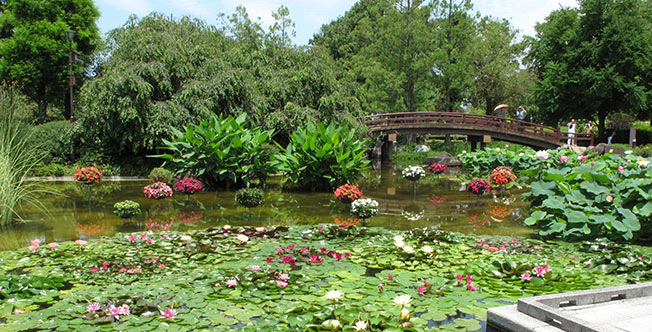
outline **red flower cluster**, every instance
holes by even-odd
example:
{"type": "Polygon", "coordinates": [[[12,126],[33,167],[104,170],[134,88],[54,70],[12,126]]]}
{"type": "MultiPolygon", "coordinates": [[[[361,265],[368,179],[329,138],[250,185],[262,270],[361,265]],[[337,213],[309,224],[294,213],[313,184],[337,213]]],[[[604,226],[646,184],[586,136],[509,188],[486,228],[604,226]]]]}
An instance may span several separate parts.
{"type": "Polygon", "coordinates": [[[334,222],[339,225],[342,226],[357,226],[360,222],[360,220],[356,218],[352,217],[351,218],[345,219],[344,218],[340,220],[339,218],[334,218],[334,222]]]}
{"type": "Polygon", "coordinates": [[[429,166],[429,170],[435,174],[440,174],[445,172],[448,170],[448,166],[444,164],[437,163],[435,162],[429,166]]]}
{"type": "Polygon", "coordinates": [[[191,195],[203,189],[202,183],[198,180],[193,178],[184,178],[177,181],[174,186],[175,190],[182,193],[187,195],[191,195]]]}
{"type": "Polygon", "coordinates": [[[504,185],[516,180],[516,176],[515,176],[510,168],[505,166],[501,166],[494,169],[493,171],[489,176],[491,184],[496,185],[504,185]]]}
{"type": "Polygon", "coordinates": [[[486,192],[490,190],[490,188],[489,184],[486,180],[477,178],[472,180],[467,184],[466,189],[467,191],[477,195],[481,195],[486,192]]]}
{"type": "Polygon", "coordinates": [[[362,198],[362,193],[358,187],[354,185],[348,184],[344,184],[336,189],[334,193],[335,197],[346,203],[349,203],[354,200],[362,198]]]}
{"type": "Polygon", "coordinates": [[[89,184],[94,183],[99,183],[101,178],[103,175],[102,171],[94,167],[84,167],[77,169],[72,179],[89,184]]]}

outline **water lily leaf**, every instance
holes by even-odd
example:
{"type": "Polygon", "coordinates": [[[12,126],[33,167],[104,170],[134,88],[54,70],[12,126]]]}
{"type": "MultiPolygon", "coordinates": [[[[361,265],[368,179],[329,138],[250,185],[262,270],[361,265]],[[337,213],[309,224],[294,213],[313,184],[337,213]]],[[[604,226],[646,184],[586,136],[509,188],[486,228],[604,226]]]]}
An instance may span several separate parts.
{"type": "Polygon", "coordinates": [[[543,201],[543,205],[547,207],[547,208],[554,209],[564,210],[565,209],[565,205],[564,202],[561,201],[556,198],[552,197],[548,198],[543,201]]]}

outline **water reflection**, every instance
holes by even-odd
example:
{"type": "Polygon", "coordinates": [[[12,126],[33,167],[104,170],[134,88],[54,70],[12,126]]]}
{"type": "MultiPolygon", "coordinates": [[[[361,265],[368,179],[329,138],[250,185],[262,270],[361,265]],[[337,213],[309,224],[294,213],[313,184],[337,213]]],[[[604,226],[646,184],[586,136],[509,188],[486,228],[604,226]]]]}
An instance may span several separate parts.
{"type": "MultiPolygon", "coordinates": [[[[49,215],[38,211],[26,210],[21,212],[29,222],[0,231],[0,250],[25,247],[34,239],[40,239],[44,242],[95,238],[120,232],[176,230],[198,229],[227,224],[235,226],[253,225],[258,226],[315,224],[319,223],[354,224],[361,222],[350,216],[350,205],[337,201],[331,193],[282,192],[277,179],[272,179],[265,190],[265,204],[252,210],[252,219],[248,221],[248,211],[235,203],[235,192],[217,191],[196,193],[188,201],[186,196],[176,194],[171,198],[162,200],[160,209],[157,201],[144,198],[142,187],[150,183],[146,181],[126,182],[105,182],[93,185],[90,203],[87,198],[86,186],[75,182],[60,182],[47,184],[48,189],[62,195],[50,195],[42,197],[42,202],[49,207],[49,215]],[[127,220],[120,218],[113,213],[113,204],[126,199],[134,200],[141,205],[142,214],[127,220]]],[[[532,230],[520,225],[524,207],[520,197],[521,191],[486,194],[479,199],[464,190],[464,186],[444,177],[435,181],[425,178],[417,183],[417,195],[413,195],[413,183],[402,179],[399,168],[386,167],[370,171],[365,178],[357,183],[366,197],[377,200],[380,206],[378,215],[368,220],[369,226],[378,226],[394,229],[409,229],[417,227],[436,226],[443,229],[475,234],[510,235],[528,235],[532,230]]]]}

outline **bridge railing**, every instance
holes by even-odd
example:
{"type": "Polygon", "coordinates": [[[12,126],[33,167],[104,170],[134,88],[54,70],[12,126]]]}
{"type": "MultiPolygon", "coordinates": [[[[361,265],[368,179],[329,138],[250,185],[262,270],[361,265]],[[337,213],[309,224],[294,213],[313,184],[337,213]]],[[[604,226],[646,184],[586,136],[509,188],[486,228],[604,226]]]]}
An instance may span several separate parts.
{"type": "MultiPolygon", "coordinates": [[[[542,140],[558,143],[569,138],[569,133],[560,131],[559,129],[531,122],[508,118],[486,115],[461,113],[459,112],[399,112],[397,113],[390,113],[370,115],[365,117],[365,122],[370,130],[375,131],[384,131],[396,129],[405,129],[425,127],[449,127],[475,129],[484,129],[492,131],[507,132],[511,134],[535,138],[542,140]]],[[[593,135],[577,133],[572,137],[577,142],[588,141],[593,142],[593,135]]]]}

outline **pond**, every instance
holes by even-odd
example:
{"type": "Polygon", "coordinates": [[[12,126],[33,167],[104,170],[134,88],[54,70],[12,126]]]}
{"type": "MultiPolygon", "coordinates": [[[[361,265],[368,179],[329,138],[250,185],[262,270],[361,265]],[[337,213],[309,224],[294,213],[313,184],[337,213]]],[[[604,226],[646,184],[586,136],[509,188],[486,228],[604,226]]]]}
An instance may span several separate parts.
{"type": "MultiPolygon", "coordinates": [[[[184,231],[228,224],[236,226],[298,225],[327,223],[358,224],[358,220],[351,217],[348,205],[337,201],[331,193],[283,192],[279,184],[280,178],[271,178],[265,191],[265,204],[252,210],[250,218],[247,209],[236,205],[234,191],[213,191],[201,192],[189,197],[176,193],[174,197],[160,202],[143,197],[143,189],[150,181],[103,182],[92,186],[92,193],[89,201],[86,185],[75,182],[54,182],[45,184],[54,194],[44,196],[41,200],[49,210],[47,214],[34,210],[25,210],[20,213],[27,222],[0,231],[0,251],[28,246],[33,239],[40,239],[46,243],[80,239],[86,240],[120,232],[175,230],[184,231]],[[133,200],[141,204],[142,214],[127,221],[116,216],[113,212],[113,203],[127,199],[133,200]]],[[[464,190],[463,184],[443,177],[439,180],[432,175],[416,183],[416,193],[411,182],[401,178],[400,170],[388,166],[370,171],[360,185],[365,197],[379,201],[379,215],[370,219],[368,225],[400,230],[429,226],[470,234],[525,236],[534,230],[521,225],[527,208],[520,198],[524,190],[512,190],[501,195],[486,194],[479,199],[464,190]]]]}

